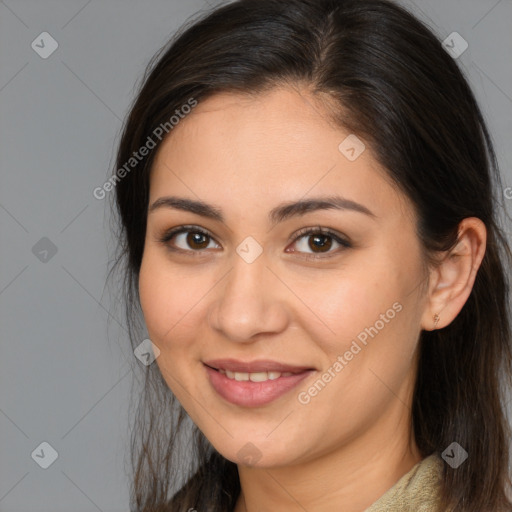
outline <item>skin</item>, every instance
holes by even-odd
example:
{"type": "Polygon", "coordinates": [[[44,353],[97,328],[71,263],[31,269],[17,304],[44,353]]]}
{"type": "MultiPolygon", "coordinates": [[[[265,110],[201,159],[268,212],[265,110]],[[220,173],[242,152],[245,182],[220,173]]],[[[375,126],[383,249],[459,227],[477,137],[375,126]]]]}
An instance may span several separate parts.
{"type": "Polygon", "coordinates": [[[200,103],[171,133],[159,149],[151,174],[149,204],[168,195],[203,201],[223,210],[224,222],[173,208],[160,207],[149,213],[139,284],[141,303],[151,341],[162,351],[156,361],[165,380],[196,425],[223,456],[238,464],[242,491],[235,511],[363,511],[422,459],[411,431],[411,402],[416,371],[418,338],[422,329],[434,329],[434,314],[439,313],[438,329],[450,324],[466,301],[485,250],[485,226],[476,218],[465,219],[460,226],[460,242],[434,270],[425,268],[424,252],[415,231],[416,215],[407,197],[394,187],[368,147],[355,161],[349,161],[337,147],[350,134],[327,121],[323,103],[300,87],[280,87],[252,97],[222,92],[200,103]],[[250,409],[226,402],[212,389],[202,361],[226,357],[242,360],[271,359],[291,364],[311,366],[317,370],[296,388],[268,405],[250,409]],[[374,324],[397,302],[402,308],[307,405],[299,402],[298,393],[306,390],[349,349],[357,335],[374,324]],[[281,203],[336,194],[366,206],[375,216],[346,209],[315,210],[271,225],[267,213],[281,203]],[[312,236],[294,236],[299,229],[319,226],[333,230],[353,245],[347,249],[333,241],[326,254],[311,247],[312,236]],[[183,225],[198,226],[210,232],[202,249],[187,244],[186,234],[178,235],[166,244],[158,240],[166,230],[183,225]],[[235,250],[248,235],[256,239],[264,252],[249,264],[235,250]],[[256,454],[249,465],[238,452],[243,448],[256,454]]]}

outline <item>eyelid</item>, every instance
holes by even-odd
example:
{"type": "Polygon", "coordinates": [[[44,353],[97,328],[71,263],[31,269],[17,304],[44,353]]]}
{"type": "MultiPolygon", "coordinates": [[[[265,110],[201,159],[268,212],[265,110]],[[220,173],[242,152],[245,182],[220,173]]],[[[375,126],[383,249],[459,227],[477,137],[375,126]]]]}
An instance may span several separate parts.
{"type": "Polygon", "coordinates": [[[318,226],[305,227],[298,230],[291,234],[287,241],[295,241],[300,238],[306,235],[319,233],[331,236],[335,239],[341,243],[350,244],[349,238],[329,228],[324,227],[317,225],[318,226]]]}
{"type": "Polygon", "coordinates": [[[195,232],[199,232],[215,240],[215,237],[207,230],[197,225],[180,225],[175,227],[164,231],[158,238],[162,241],[172,238],[174,236],[183,232],[191,231],[195,232]]]}

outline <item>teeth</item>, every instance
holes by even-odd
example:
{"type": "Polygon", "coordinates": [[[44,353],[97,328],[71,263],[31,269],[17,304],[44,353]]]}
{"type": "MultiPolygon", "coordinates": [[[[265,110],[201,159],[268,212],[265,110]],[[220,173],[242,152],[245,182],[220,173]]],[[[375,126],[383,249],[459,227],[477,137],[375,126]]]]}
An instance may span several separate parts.
{"type": "Polygon", "coordinates": [[[219,372],[225,375],[230,379],[238,381],[242,381],[263,382],[269,380],[274,380],[280,377],[286,377],[294,374],[290,372],[277,372],[273,371],[267,372],[255,372],[251,373],[243,372],[233,372],[228,370],[220,369],[219,368],[219,372]]]}
{"type": "Polygon", "coordinates": [[[249,379],[253,382],[262,382],[270,379],[267,372],[256,372],[258,373],[253,373],[249,374],[249,379]]]}

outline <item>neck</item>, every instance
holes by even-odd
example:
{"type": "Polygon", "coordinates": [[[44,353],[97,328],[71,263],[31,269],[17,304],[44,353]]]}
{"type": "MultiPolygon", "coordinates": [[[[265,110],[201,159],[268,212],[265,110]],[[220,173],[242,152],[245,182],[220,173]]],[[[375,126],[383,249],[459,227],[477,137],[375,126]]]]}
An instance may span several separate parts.
{"type": "Polygon", "coordinates": [[[371,427],[350,443],[315,456],[315,458],[285,467],[257,468],[239,466],[241,492],[234,512],[273,511],[277,510],[289,512],[312,510],[316,512],[330,512],[334,510],[344,510],[354,512],[362,512],[377,500],[417,463],[422,459],[412,434],[409,414],[403,414],[405,407],[399,402],[394,412],[371,427]],[[397,422],[397,412],[402,408],[401,414],[397,422]]]}

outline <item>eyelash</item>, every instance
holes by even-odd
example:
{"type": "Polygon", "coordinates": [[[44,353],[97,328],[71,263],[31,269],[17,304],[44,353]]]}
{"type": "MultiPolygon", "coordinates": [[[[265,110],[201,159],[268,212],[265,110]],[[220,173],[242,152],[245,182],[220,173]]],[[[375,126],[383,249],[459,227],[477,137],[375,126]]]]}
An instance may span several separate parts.
{"type": "MultiPolygon", "coordinates": [[[[298,251],[289,251],[292,252],[299,252],[304,259],[315,260],[323,259],[331,257],[337,254],[342,250],[354,247],[349,241],[342,238],[332,230],[319,226],[311,228],[303,228],[289,237],[288,241],[296,242],[302,238],[318,234],[331,237],[335,241],[342,247],[335,251],[331,251],[324,253],[305,253],[298,251]]],[[[174,247],[169,244],[173,237],[180,234],[189,232],[194,233],[199,233],[209,238],[218,244],[213,236],[209,232],[198,226],[192,225],[183,225],[169,230],[163,233],[157,240],[164,245],[170,250],[174,252],[180,252],[189,254],[195,257],[202,256],[205,249],[199,250],[186,250],[174,247]]]]}

